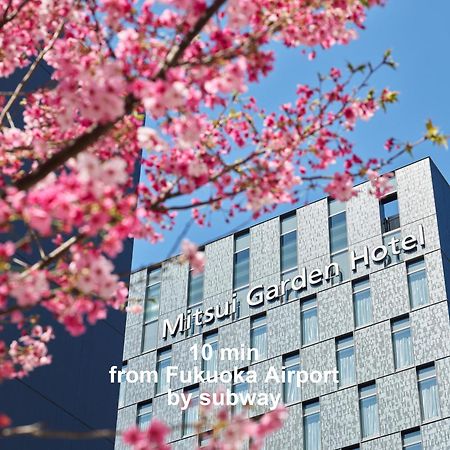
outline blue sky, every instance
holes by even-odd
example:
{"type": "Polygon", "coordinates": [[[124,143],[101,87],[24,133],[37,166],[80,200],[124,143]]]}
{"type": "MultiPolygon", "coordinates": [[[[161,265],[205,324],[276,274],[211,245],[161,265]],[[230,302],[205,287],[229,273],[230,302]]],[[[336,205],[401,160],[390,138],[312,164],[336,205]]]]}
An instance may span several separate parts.
{"type": "MultiPolygon", "coordinates": [[[[450,135],[450,28],[447,21],[450,16],[450,0],[388,0],[386,7],[373,9],[369,14],[365,30],[361,31],[359,39],[346,46],[335,47],[327,51],[319,51],[316,59],[310,63],[298,50],[279,49],[274,72],[259,85],[252,88],[251,92],[263,106],[272,111],[280,104],[294,100],[295,86],[299,83],[315,84],[317,72],[326,72],[333,66],[344,68],[347,61],[357,64],[369,61],[378,62],[386,49],[392,49],[394,59],[400,64],[396,71],[385,69],[377,75],[372,84],[378,88],[386,87],[400,92],[400,102],[389,108],[388,113],[379,113],[367,123],[359,123],[356,131],[351,137],[356,144],[356,152],[363,156],[381,154],[385,139],[392,136],[405,140],[416,140],[424,130],[425,121],[429,118],[445,132],[450,135]]],[[[135,241],[133,255],[133,270],[161,260],[180,251],[177,244],[181,234],[199,245],[253,224],[249,216],[239,215],[230,223],[225,222],[223,213],[218,212],[211,217],[212,226],[200,228],[196,225],[189,226],[190,213],[180,215],[175,229],[165,232],[163,242],[153,245],[140,241],[135,241]]],[[[430,155],[446,178],[450,181],[450,152],[426,143],[415,152],[413,158],[406,155],[396,161],[392,169],[430,155]]],[[[272,214],[263,216],[259,221],[291,209],[294,205],[283,205],[272,214]]],[[[314,194],[308,193],[308,201],[323,197],[323,192],[319,190],[314,194]]]]}

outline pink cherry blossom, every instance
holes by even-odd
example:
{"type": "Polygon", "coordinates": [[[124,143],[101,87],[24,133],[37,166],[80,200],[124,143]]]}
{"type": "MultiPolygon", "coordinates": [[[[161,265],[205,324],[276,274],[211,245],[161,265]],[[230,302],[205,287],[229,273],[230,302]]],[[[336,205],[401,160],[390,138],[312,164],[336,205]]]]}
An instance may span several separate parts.
{"type": "Polygon", "coordinates": [[[182,254],[186,259],[189,263],[195,273],[200,273],[204,271],[205,261],[205,257],[204,252],[199,251],[197,246],[189,240],[184,239],[181,245],[182,249],[182,254]]]}

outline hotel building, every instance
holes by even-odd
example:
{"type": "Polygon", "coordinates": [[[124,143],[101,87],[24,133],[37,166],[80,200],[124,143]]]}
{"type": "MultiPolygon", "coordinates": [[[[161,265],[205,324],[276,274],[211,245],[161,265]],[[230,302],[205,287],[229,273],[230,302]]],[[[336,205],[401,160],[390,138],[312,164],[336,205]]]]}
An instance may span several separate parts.
{"type": "MultiPolygon", "coordinates": [[[[263,392],[280,394],[289,411],[285,426],[266,441],[267,450],[357,450],[450,450],[450,328],[448,299],[450,290],[450,188],[431,160],[427,158],[396,170],[393,191],[380,200],[371,195],[369,183],[357,185],[359,195],[344,204],[325,198],[205,245],[207,261],[204,273],[197,275],[185,264],[173,258],[131,274],[130,301],[142,301],[143,313],[127,315],[123,362],[124,371],[156,370],[162,375],[158,383],[121,383],[117,427],[120,431],[136,423],[145,426],[152,417],[158,417],[172,426],[170,441],[175,450],[193,449],[209,439],[207,431],[198,436],[191,425],[198,418],[198,402],[194,401],[186,411],[168,405],[167,390],[190,392],[196,400],[200,392],[213,390],[214,386],[204,383],[189,385],[174,379],[169,387],[163,376],[169,365],[192,371],[195,366],[205,369],[254,371],[262,376],[257,383],[230,382],[228,388],[235,392],[263,392]],[[264,375],[272,365],[288,372],[338,370],[338,382],[306,383],[263,383],[264,375]],[[220,360],[219,350],[243,347],[258,349],[259,359],[250,361],[220,360]],[[208,345],[208,360],[194,361],[191,348],[208,345]]],[[[256,417],[269,410],[264,405],[247,409],[249,416],[256,417]]],[[[126,448],[118,437],[115,449],[126,448]]]]}

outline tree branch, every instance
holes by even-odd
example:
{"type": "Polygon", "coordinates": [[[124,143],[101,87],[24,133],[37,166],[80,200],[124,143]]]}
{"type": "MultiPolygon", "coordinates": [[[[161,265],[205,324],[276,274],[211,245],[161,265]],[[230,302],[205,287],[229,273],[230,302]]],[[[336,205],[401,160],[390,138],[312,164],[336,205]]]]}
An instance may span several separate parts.
{"type": "MultiPolygon", "coordinates": [[[[125,114],[112,121],[97,125],[88,132],[72,141],[70,144],[41,164],[37,168],[20,179],[15,183],[15,187],[20,190],[27,190],[43,179],[49,174],[86,149],[107,133],[126,115],[130,114],[137,103],[137,99],[130,95],[125,98],[125,114]]],[[[210,19],[220,8],[227,0],[215,0],[205,12],[198,20],[191,30],[187,33],[178,46],[174,47],[157,73],[154,79],[160,79],[165,77],[168,69],[176,65],[179,59],[192,41],[201,31],[210,19]]]]}
{"type": "Polygon", "coordinates": [[[14,19],[26,5],[31,0],[23,0],[18,6],[16,10],[9,16],[7,15],[10,7],[12,3],[12,1],[9,2],[7,6],[3,15],[3,17],[0,21],[0,30],[6,24],[14,19]]]}
{"type": "Polygon", "coordinates": [[[30,436],[39,438],[54,439],[87,440],[85,439],[114,439],[116,434],[115,431],[107,429],[101,429],[83,432],[63,431],[49,430],[45,429],[44,425],[40,423],[33,424],[1,429],[0,432],[0,436],[6,438],[17,436],[30,436]]]}
{"type": "Polygon", "coordinates": [[[44,47],[36,58],[31,65],[21,81],[16,87],[13,93],[6,104],[2,110],[0,114],[0,127],[9,110],[12,106],[17,98],[20,94],[25,85],[29,80],[39,64],[45,55],[53,46],[56,40],[59,36],[64,26],[65,20],[62,20],[52,37],[48,44],[44,47]]]}

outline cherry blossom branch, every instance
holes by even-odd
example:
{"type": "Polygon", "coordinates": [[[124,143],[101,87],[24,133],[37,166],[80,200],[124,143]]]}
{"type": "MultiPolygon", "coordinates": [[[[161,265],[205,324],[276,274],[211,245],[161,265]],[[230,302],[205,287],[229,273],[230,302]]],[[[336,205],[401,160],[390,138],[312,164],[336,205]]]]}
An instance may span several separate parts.
{"type": "MultiPolygon", "coordinates": [[[[114,120],[103,124],[97,125],[89,132],[75,139],[73,142],[38,166],[36,170],[32,171],[16,182],[15,187],[20,190],[28,190],[52,172],[56,170],[70,159],[78,155],[96,142],[100,138],[109,132],[123,117],[123,115],[114,120]]],[[[168,69],[176,64],[183,53],[192,41],[201,31],[211,18],[227,0],[215,0],[185,36],[178,46],[174,47],[158,71],[155,79],[164,78],[168,69]]],[[[125,114],[130,114],[138,102],[133,96],[128,95],[125,101],[125,114]]]]}
{"type": "Polygon", "coordinates": [[[40,423],[0,429],[0,436],[4,438],[8,438],[20,436],[29,436],[37,438],[54,439],[84,440],[108,439],[114,439],[116,435],[115,431],[107,429],[101,429],[89,431],[82,431],[76,432],[70,431],[50,430],[40,423]]]}
{"type": "Polygon", "coordinates": [[[14,20],[21,11],[30,1],[31,0],[24,0],[20,3],[15,11],[9,16],[7,15],[10,8],[12,4],[12,0],[10,0],[4,12],[3,17],[0,21],[0,29],[4,27],[4,25],[13,20],[14,20]]]}
{"type": "Polygon", "coordinates": [[[3,122],[3,120],[10,109],[23,89],[42,60],[46,54],[53,46],[61,33],[64,26],[65,20],[63,19],[58,26],[50,41],[39,53],[20,82],[18,84],[15,89],[13,93],[6,104],[3,108],[0,114],[0,126],[3,122]]]}

